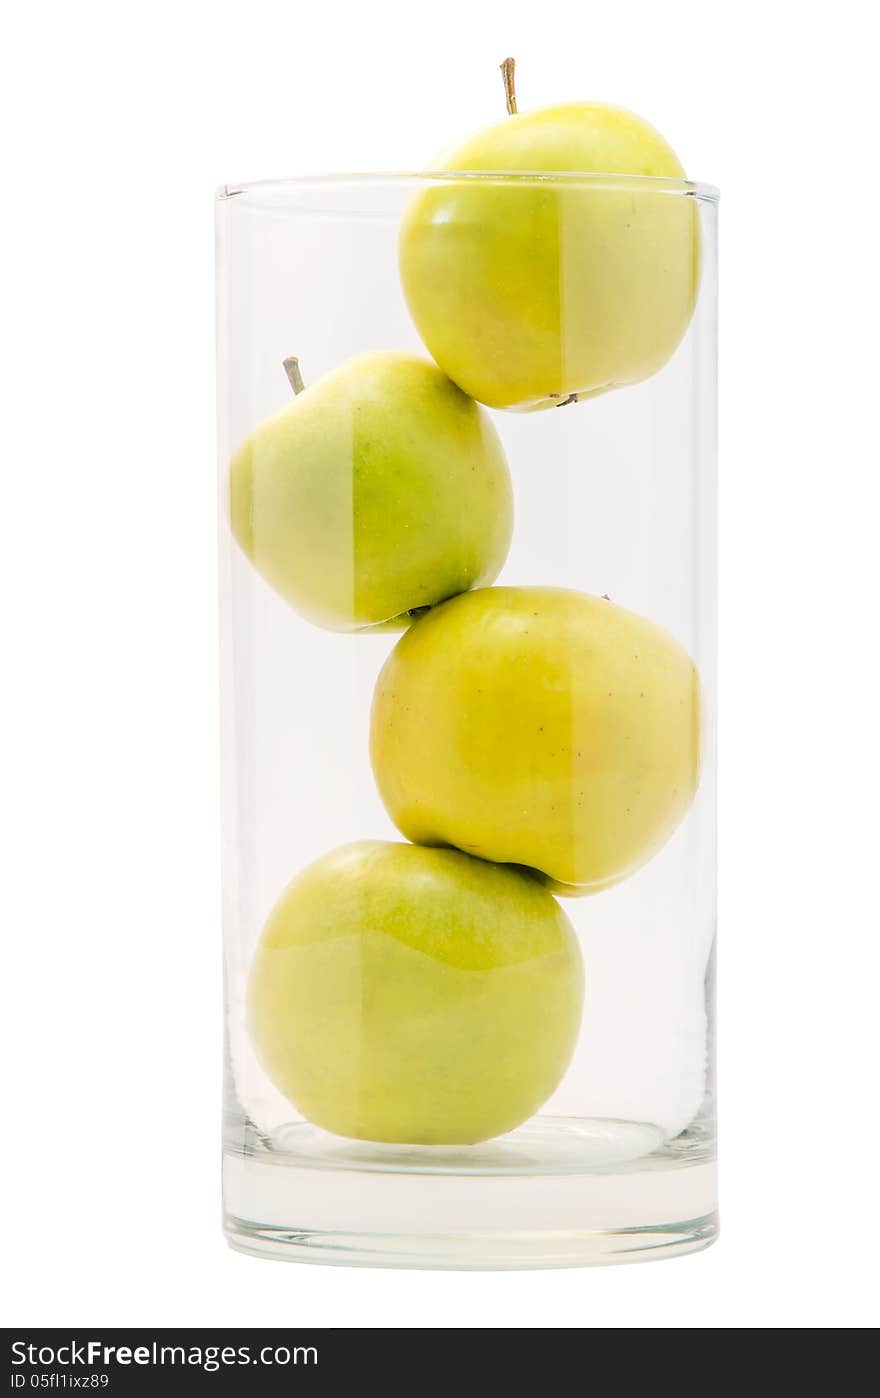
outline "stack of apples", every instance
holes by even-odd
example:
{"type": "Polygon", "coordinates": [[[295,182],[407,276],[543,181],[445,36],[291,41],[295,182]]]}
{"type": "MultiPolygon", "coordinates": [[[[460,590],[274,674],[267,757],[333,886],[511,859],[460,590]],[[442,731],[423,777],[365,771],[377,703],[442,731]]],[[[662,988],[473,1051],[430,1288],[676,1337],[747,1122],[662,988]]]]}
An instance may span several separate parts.
{"type": "Polygon", "coordinates": [[[581,1021],[585,981],[579,942],[557,898],[597,893],[630,876],[667,841],[693,801],[700,765],[700,683],[690,656],[668,632],[604,598],[542,586],[493,587],[512,540],[512,487],[504,450],[486,409],[554,409],[644,379],[665,365],[686,331],[698,291],[700,243],[695,202],[668,196],[662,181],[684,176],[677,158],[655,130],[627,110],[580,102],[519,116],[509,60],[504,62],[509,117],[448,152],[408,205],[400,229],[400,271],[407,304],[432,360],[398,351],[361,355],[305,388],[295,360],[284,361],[295,393],[289,406],[251,432],[229,468],[233,535],[264,579],[310,623],[343,632],[395,627],[404,631],[377,678],[371,721],[371,759],[380,796],[406,842],[364,841],[331,851],[294,878],[267,921],[255,953],[248,995],[250,1037],[267,1075],[306,1118],[334,1133],[380,1142],[466,1145],[509,1131],[540,1109],[567,1070],[581,1021]]]}

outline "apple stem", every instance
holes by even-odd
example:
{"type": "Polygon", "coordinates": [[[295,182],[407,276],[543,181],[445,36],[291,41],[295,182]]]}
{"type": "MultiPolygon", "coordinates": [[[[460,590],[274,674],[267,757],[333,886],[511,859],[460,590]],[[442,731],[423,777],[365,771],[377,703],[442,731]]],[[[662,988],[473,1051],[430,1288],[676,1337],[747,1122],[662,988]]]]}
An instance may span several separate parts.
{"type": "Polygon", "coordinates": [[[284,359],[283,364],[286,373],[291,387],[295,395],[300,394],[304,389],[305,385],[299,365],[298,357],[291,356],[284,359]]]}
{"type": "Polygon", "coordinates": [[[517,115],[517,109],[515,87],[515,59],[509,56],[500,65],[503,78],[507,109],[508,115],[517,115]]]}

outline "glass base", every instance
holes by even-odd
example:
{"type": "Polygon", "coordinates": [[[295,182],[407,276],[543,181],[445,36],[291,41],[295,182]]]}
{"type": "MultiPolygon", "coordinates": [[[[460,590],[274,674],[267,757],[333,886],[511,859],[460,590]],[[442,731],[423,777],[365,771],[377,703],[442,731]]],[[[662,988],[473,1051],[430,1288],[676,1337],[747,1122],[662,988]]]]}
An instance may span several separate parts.
{"type": "Polygon", "coordinates": [[[706,1247],[718,1236],[715,1164],[708,1141],[684,1138],[655,1149],[654,1128],[638,1123],[540,1117],[506,1138],[465,1149],[381,1146],[339,1139],[301,1122],[273,1134],[271,1147],[257,1142],[224,1157],[225,1229],[231,1247],[250,1254],[311,1263],[465,1270],[570,1267],[670,1257],[706,1247]]]}

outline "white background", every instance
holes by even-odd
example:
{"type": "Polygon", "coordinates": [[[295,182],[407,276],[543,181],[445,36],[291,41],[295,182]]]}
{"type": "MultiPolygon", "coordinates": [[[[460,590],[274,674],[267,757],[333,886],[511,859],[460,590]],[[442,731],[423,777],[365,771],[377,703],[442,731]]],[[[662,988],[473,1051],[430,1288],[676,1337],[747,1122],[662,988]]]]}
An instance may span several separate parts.
{"type": "Polygon", "coordinates": [[[876,60],[866,3],[577,2],[312,3],[48,3],[17,7],[2,35],[2,477],[0,551],[4,670],[0,699],[3,884],[3,1254],[6,1324],[646,1327],[863,1327],[875,1322],[877,1225],[878,809],[880,402],[876,60]],[[215,580],[212,189],[225,181],[302,172],[418,168],[450,140],[499,115],[499,60],[516,54],[521,108],[587,95],[631,105],[662,129],[693,176],[721,184],[721,968],[722,1241],[707,1253],[655,1266],[550,1273],[438,1274],[285,1267],[228,1253],[219,1230],[220,999],[215,580]]]}

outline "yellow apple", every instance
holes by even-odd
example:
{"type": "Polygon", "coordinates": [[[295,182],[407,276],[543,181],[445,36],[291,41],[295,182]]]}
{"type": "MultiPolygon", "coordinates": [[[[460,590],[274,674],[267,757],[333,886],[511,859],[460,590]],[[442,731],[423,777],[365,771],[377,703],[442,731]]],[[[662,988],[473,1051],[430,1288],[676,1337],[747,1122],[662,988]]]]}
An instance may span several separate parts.
{"type": "Polygon", "coordinates": [[[550,407],[646,379],[668,362],[688,327],[698,291],[700,258],[698,207],[683,183],[684,168],[662,136],[644,120],[625,109],[597,102],[574,102],[524,114],[513,114],[446,151],[433,167],[438,176],[414,193],[403,218],[399,248],[402,283],[416,327],[437,364],[468,394],[490,407],[520,409],[550,407]],[[469,178],[455,178],[454,172],[472,172],[469,178]]]}
{"type": "Polygon", "coordinates": [[[451,845],[485,859],[532,867],[563,893],[592,893],[615,883],[643,865],[669,838],[690,806],[698,781],[701,735],[700,684],[695,666],[683,647],[664,629],[604,599],[560,588],[481,588],[451,600],[422,617],[398,642],[379,675],[373,703],[370,750],[378,788],[391,818],[407,838],[427,845],[451,845]]]}
{"type": "Polygon", "coordinates": [[[474,586],[492,581],[504,563],[512,532],[512,490],[503,449],[488,416],[434,365],[417,355],[391,352],[360,355],[298,393],[287,407],[255,429],[236,452],[230,466],[230,518],[234,537],[268,583],[300,613],[320,626],[345,632],[409,619],[409,614],[474,586]]]}
{"type": "Polygon", "coordinates": [[[290,884],[267,921],[255,955],[249,983],[249,1028],[258,1057],[274,1084],[307,1119],[336,1134],[381,1142],[468,1145],[510,1130],[537,1111],[558,1084],[573,1051],[582,1011],[583,975],[579,946],[570,922],[549,892],[532,876],[451,851],[366,840],[337,849],[316,861],[290,884]]]}

